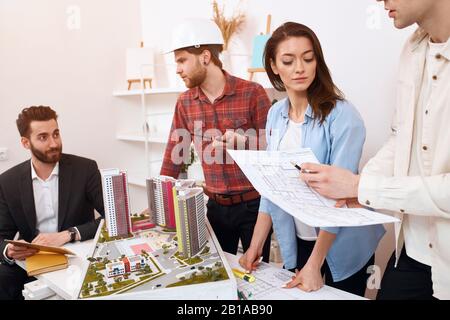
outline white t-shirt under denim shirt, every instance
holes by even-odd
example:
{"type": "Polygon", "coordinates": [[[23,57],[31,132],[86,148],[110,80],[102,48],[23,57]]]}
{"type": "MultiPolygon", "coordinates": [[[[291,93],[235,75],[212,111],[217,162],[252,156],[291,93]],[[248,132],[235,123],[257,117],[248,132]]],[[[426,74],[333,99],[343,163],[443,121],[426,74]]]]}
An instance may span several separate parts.
{"type": "MultiPolygon", "coordinates": [[[[282,138],[279,145],[279,151],[291,151],[300,149],[302,146],[302,128],[303,122],[297,123],[289,119],[287,130],[285,134],[282,138]]],[[[294,218],[296,233],[297,237],[303,240],[310,241],[315,241],[317,238],[317,234],[315,228],[309,226],[303,223],[299,219],[294,218]]]]}

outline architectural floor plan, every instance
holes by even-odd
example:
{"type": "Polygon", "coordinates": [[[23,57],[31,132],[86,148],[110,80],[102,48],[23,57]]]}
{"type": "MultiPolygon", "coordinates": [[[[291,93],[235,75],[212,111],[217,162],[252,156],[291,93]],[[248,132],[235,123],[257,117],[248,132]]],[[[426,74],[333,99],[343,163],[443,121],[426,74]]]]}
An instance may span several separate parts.
{"type": "MultiPolygon", "coordinates": [[[[269,264],[262,262],[252,274],[256,280],[252,282],[248,282],[244,280],[237,278],[237,289],[242,300],[363,300],[365,298],[325,285],[320,290],[312,292],[305,292],[297,288],[286,289],[281,286],[291,280],[293,273],[285,269],[276,268],[269,264]]],[[[239,256],[232,255],[225,253],[227,260],[232,268],[241,268],[238,261],[239,256]]]]}
{"type": "Polygon", "coordinates": [[[282,209],[309,226],[319,227],[361,226],[366,225],[397,222],[396,218],[365,209],[334,208],[335,201],[324,198],[308,187],[299,177],[299,171],[291,162],[300,164],[307,162],[318,162],[311,149],[302,149],[301,151],[295,152],[267,151],[227,150],[253,185],[261,194],[282,209]]]}

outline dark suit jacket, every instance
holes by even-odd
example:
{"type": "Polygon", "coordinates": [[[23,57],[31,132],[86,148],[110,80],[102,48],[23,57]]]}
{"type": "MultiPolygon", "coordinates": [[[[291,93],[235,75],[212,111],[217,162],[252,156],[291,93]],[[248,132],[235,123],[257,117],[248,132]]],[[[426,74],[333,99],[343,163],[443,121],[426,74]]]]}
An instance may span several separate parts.
{"type": "MultiPolygon", "coordinates": [[[[77,227],[81,236],[81,240],[86,240],[94,237],[100,220],[94,218],[94,208],[104,217],[104,210],[101,180],[101,176],[95,161],[77,156],[66,154],[62,154],[59,164],[59,181],[58,188],[59,192],[58,207],[58,231],[66,230],[71,227],[77,227]]],[[[31,164],[29,160],[12,168],[0,175],[0,260],[4,260],[3,253],[6,244],[5,239],[12,239],[18,230],[21,238],[30,242],[39,234],[36,225],[36,215],[31,173],[31,164]]]]}

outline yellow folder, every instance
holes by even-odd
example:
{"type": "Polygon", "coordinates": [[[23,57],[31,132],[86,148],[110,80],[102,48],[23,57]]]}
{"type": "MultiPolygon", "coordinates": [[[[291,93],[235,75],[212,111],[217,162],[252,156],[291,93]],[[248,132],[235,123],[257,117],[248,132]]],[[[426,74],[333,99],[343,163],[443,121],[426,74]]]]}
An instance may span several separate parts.
{"type": "Polygon", "coordinates": [[[68,258],[63,254],[41,251],[36,254],[30,257],[26,258],[25,264],[27,273],[29,276],[33,276],[48,272],[68,268],[68,258]]]}

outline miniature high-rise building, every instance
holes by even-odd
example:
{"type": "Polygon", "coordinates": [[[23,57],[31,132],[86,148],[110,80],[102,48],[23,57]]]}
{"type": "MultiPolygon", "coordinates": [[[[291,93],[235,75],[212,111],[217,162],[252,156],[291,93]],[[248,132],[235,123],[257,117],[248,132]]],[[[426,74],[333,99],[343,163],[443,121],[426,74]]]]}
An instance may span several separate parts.
{"type": "Polygon", "coordinates": [[[191,257],[199,253],[206,243],[207,239],[207,235],[204,199],[203,188],[189,188],[185,189],[181,187],[173,187],[173,193],[175,208],[176,226],[178,242],[178,250],[184,257],[191,257]]]}
{"type": "Polygon", "coordinates": [[[175,230],[176,226],[174,206],[173,189],[174,186],[181,187],[190,187],[195,184],[195,180],[177,180],[171,177],[165,176],[159,176],[152,179],[147,179],[147,193],[150,215],[156,222],[156,224],[162,227],[175,230]]]}
{"type": "Polygon", "coordinates": [[[125,236],[131,233],[130,206],[126,172],[122,172],[118,169],[106,169],[101,171],[103,192],[106,224],[109,236],[112,237],[121,236],[125,236]]]}
{"type": "Polygon", "coordinates": [[[154,195],[155,199],[156,217],[156,222],[159,226],[164,227],[170,229],[175,229],[175,223],[174,218],[170,220],[170,217],[174,217],[173,206],[173,198],[172,189],[175,184],[175,179],[171,177],[165,176],[160,176],[155,178],[154,177],[155,189],[154,195]]]}
{"type": "Polygon", "coordinates": [[[151,179],[146,179],[146,187],[148,203],[149,221],[149,223],[153,225],[153,226],[156,225],[156,200],[155,195],[156,187],[156,183],[154,179],[150,178],[151,179]]]}

